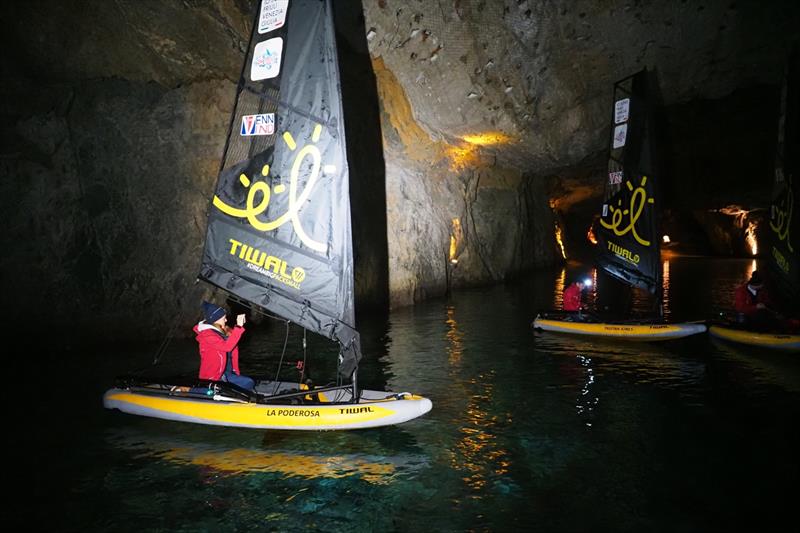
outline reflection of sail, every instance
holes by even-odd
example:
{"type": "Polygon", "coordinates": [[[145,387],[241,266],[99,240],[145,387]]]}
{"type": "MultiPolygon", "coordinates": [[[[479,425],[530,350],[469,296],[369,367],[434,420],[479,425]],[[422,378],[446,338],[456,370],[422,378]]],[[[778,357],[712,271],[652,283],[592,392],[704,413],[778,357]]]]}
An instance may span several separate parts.
{"type": "Polygon", "coordinates": [[[286,477],[321,478],[336,478],[355,477],[374,484],[389,483],[395,475],[422,467],[425,459],[414,456],[396,456],[388,457],[357,454],[313,453],[291,450],[278,450],[251,448],[228,448],[203,442],[199,443],[190,440],[166,439],[132,431],[119,431],[109,436],[115,446],[139,452],[141,456],[159,459],[174,463],[209,468],[221,474],[264,473],[282,474],[286,477]]]}

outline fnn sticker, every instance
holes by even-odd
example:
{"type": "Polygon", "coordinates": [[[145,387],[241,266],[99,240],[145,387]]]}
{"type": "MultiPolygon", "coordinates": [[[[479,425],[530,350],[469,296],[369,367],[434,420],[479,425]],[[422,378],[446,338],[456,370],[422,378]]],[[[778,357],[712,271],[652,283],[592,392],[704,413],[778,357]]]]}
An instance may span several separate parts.
{"type": "Polygon", "coordinates": [[[275,128],[275,120],[274,113],[267,113],[269,114],[246,115],[242,116],[242,120],[240,132],[240,136],[249,136],[270,135],[274,134],[275,128]]]}
{"type": "Polygon", "coordinates": [[[255,46],[251,66],[250,76],[252,81],[256,81],[273,78],[279,75],[283,44],[283,38],[277,37],[259,43],[255,46]]]}
{"type": "Polygon", "coordinates": [[[630,99],[626,98],[616,102],[614,107],[615,125],[627,121],[629,117],[630,99]]]}
{"type": "Polygon", "coordinates": [[[284,26],[288,5],[288,0],[262,0],[261,5],[259,18],[258,33],[263,34],[284,26]]]}
{"type": "Polygon", "coordinates": [[[614,172],[610,172],[609,175],[609,184],[612,185],[617,185],[622,183],[623,177],[623,171],[616,171],[614,172]]]}
{"type": "Polygon", "coordinates": [[[627,128],[627,124],[622,124],[615,127],[614,131],[612,148],[616,149],[624,146],[626,141],[627,128]]]}
{"type": "Polygon", "coordinates": [[[603,204],[602,209],[602,217],[606,217],[608,214],[608,204],[603,204]]]}

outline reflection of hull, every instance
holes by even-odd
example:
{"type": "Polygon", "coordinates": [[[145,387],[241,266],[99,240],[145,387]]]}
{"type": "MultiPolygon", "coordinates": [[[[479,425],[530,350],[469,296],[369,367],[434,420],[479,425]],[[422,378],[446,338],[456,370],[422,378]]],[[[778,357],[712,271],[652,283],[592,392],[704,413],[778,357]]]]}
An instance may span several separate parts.
{"type": "Polygon", "coordinates": [[[335,430],[369,428],[402,423],[427,413],[432,407],[431,401],[426,398],[406,393],[400,394],[363,390],[357,403],[346,402],[350,398],[338,397],[332,400],[320,392],[321,401],[312,403],[305,401],[297,404],[261,403],[240,400],[218,394],[212,397],[171,391],[163,386],[157,385],[124,389],[114,388],[104,394],[104,407],[127,413],[169,420],[210,425],[267,429],[308,430],[335,430]]]}
{"type": "Polygon", "coordinates": [[[773,333],[765,333],[725,327],[716,325],[712,325],[709,329],[709,333],[713,336],[728,341],[746,345],[772,349],[789,352],[796,352],[800,351],[800,335],[781,334],[773,333]]]}
{"type": "Polygon", "coordinates": [[[636,341],[662,341],[680,338],[705,332],[707,327],[702,323],[610,323],[579,321],[571,321],[537,317],[534,322],[533,327],[544,331],[636,341]]]}
{"type": "Polygon", "coordinates": [[[112,436],[116,446],[136,451],[139,456],[151,457],[181,464],[187,464],[208,468],[223,474],[234,474],[255,472],[280,474],[290,477],[301,477],[311,479],[356,477],[368,482],[378,484],[388,483],[399,471],[407,471],[425,465],[424,458],[411,455],[392,456],[348,453],[338,453],[334,451],[314,452],[251,447],[227,447],[216,444],[173,439],[166,440],[143,433],[122,432],[112,436]]]}

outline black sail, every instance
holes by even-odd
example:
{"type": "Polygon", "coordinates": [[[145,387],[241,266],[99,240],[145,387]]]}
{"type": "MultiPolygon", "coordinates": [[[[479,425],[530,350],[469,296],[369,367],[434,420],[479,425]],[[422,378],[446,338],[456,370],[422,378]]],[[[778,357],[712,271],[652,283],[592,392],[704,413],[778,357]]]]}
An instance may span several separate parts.
{"type": "Polygon", "coordinates": [[[769,222],[770,247],[768,255],[770,270],[781,294],[797,310],[797,298],[800,298],[800,206],[798,202],[798,160],[800,156],[800,55],[796,49],[790,57],[782,92],[775,175],[769,222]]]}
{"type": "Polygon", "coordinates": [[[340,375],[350,377],[360,358],[360,340],[354,324],[354,289],[348,168],[331,0],[260,0],[253,29],[237,90],[235,105],[213,202],[209,212],[207,234],[199,277],[237,297],[340,343],[340,375]]]}
{"type": "Polygon", "coordinates": [[[644,70],[616,83],[614,87],[610,152],[600,218],[595,232],[598,243],[597,265],[612,276],[631,286],[642,288],[654,293],[661,283],[660,240],[658,229],[657,169],[655,168],[653,102],[652,75],[644,70]]]}

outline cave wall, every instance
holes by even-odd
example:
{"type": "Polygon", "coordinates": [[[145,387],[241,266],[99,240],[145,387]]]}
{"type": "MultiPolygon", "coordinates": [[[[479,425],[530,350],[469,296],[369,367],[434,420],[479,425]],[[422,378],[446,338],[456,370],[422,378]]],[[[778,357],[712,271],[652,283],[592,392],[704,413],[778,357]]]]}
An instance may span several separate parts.
{"type": "Polygon", "coordinates": [[[183,312],[185,321],[194,321],[201,293],[192,293],[205,231],[205,217],[223,146],[249,24],[248,2],[211,0],[192,3],[41,1],[3,3],[3,47],[14,54],[3,54],[1,99],[3,154],[0,164],[0,207],[7,221],[0,279],[2,293],[21,315],[36,317],[27,327],[52,327],[86,337],[159,337],[183,312]]]}
{"type": "MultiPolygon", "coordinates": [[[[740,88],[759,87],[775,92],[800,9],[796,2],[714,1],[703,2],[474,0],[426,1],[365,0],[362,5],[337,2],[344,78],[345,107],[358,117],[347,124],[352,172],[358,301],[398,307],[463,286],[499,281],[558,261],[551,197],[560,205],[586,205],[592,174],[603,170],[612,82],[645,66],[658,69],[666,105],[686,107],[674,124],[688,132],[692,128],[693,102],[723,100],[740,88]]],[[[22,312],[33,312],[44,323],[92,327],[99,334],[136,336],[129,325],[157,336],[178,316],[193,321],[200,293],[192,292],[208,207],[250,25],[253,0],[84,0],[2,2],[2,55],[0,205],[7,219],[0,275],[0,292],[22,312]]]]}

